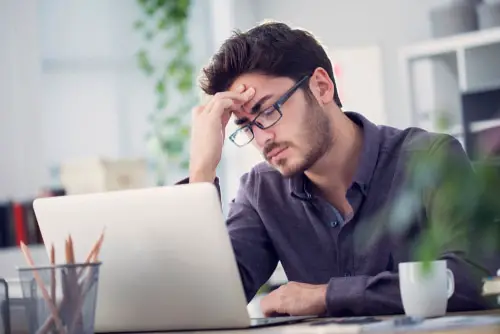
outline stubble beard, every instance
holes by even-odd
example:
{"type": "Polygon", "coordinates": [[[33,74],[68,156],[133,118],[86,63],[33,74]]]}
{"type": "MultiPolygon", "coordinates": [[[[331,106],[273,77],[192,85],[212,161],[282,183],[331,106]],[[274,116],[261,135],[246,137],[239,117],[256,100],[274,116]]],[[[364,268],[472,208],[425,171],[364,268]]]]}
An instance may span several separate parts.
{"type": "MultiPolygon", "coordinates": [[[[304,127],[304,133],[296,140],[301,143],[307,144],[306,152],[300,161],[292,165],[288,162],[286,158],[281,159],[276,162],[275,168],[278,169],[283,176],[288,178],[304,172],[311,168],[320,158],[326,154],[331,147],[332,143],[332,136],[330,124],[330,120],[324,113],[322,109],[315,100],[308,102],[310,113],[308,113],[303,121],[304,127]]],[[[282,146],[293,147],[293,144],[289,143],[282,146]]]]}

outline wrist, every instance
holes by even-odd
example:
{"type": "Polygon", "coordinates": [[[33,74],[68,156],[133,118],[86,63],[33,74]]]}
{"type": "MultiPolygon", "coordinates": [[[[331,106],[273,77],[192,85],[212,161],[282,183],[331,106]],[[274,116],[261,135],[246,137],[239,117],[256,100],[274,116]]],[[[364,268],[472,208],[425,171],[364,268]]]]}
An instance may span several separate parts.
{"type": "Polygon", "coordinates": [[[210,182],[210,183],[215,181],[216,172],[214,171],[191,171],[189,177],[189,183],[210,182]]]}
{"type": "Polygon", "coordinates": [[[327,307],[327,298],[328,284],[324,284],[319,286],[318,291],[317,300],[317,304],[322,313],[326,313],[327,307]]]}

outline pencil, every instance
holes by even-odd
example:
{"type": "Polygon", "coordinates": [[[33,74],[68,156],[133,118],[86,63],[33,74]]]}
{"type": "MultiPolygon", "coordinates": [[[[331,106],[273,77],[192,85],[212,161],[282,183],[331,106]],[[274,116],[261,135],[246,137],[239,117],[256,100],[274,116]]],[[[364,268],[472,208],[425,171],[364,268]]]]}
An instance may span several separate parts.
{"type": "Polygon", "coordinates": [[[94,253],[93,262],[98,262],[98,259],[99,255],[102,245],[104,238],[104,230],[97,242],[95,251],[94,253]]]}
{"type": "Polygon", "coordinates": [[[50,254],[51,272],[51,295],[52,301],[55,305],[57,304],[56,299],[56,289],[55,260],[55,248],[53,243],[52,242],[50,254]]]}
{"type": "Polygon", "coordinates": [[[73,243],[71,236],[70,234],[68,238],[69,250],[70,264],[75,264],[75,259],[73,243]]]}
{"type": "MultiPolygon", "coordinates": [[[[78,283],[78,279],[77,275],[76,270],[73,266],[75,263],[74,259],[74,255],[73,242],[70,234],[66,240],[66,260],[68,265],[67,272],[67,301],[68,299],[67,309],[71,319],[78,317],[77,310],[77,306],[80,296],[80,288],[78,283]]],[[[68,332],[72,333],[72,328],[70,327],[68,332]]]]}
{"type": "Polygon", "coordinates": [[[57,313],[57,310],[50,298],[49,294],[44,285],[42,280],[39,275],[37,270],[36,270],[34,261],[29,250],[25,244],[21,240],[20,245],[21,249],[24,256],[29,265],[32,267],[35,280],[41,290],[43,297],[48,305],[54,319],[56,326],[60,333],[65,333],[65,331],[61,321],[57,313]]]}
{"type": "MultiPolygon", "coordinates": [[[[87,264],[93,262],[97,262],[97,255],[98,257],[103,242],[105,230],[105,228],[104,228],[100,236],[91,249],[85,260],[85,264],[87,264]]],[[[85,271],[86,267],[81,267],[83,268],[79,268],[78,275],[79,279],[82,276],[84,271],[85,271]]]]}
{"type": "Polygon", "coordinates": [[[105,228],[104,228],[100,236],[96,242],[93,246],[86,259],[85,262],[86,263],[92,262],[92,260],[96,258],[96,254],[100,253],[99,252],[104,238],[105,228]]]}

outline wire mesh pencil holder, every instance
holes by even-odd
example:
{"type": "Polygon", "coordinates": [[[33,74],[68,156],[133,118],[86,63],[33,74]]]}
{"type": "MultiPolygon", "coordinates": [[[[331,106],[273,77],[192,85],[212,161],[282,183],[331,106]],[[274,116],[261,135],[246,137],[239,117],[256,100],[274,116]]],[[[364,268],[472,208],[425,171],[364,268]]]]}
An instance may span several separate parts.
{"type": "Polygon", "coordinates": [[[7,334],[11,334],[10,311],[10,304],[9,289],[8,284],[6,280],[0,277],[0,319],[3,329],[3,333],[7,334]]]}
{"type": "Polygon", "coordinates": [[[94,334],[94,324],[100,263],[84,263],[80,264],[69,264],[38,267],[18,268],[20,277],[29,333],[48,334],[94,334]]]}

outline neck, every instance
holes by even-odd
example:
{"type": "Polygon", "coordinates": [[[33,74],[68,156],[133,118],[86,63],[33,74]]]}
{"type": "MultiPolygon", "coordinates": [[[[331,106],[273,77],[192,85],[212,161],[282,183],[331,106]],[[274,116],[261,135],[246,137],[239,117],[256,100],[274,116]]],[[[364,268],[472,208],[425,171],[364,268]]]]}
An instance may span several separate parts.
{"type": "Polygon", "coordinates": [[[322,195],[328,198],[336,197],[340,194],[345,195],[353,180],[360,159],[363,143],[363,133],[359,126],[352,121],[340,110],[334,110],[331,114],[336,115],[331,119],[332,142],[328,151],[308,170],[305,173],[322,195]]]}

